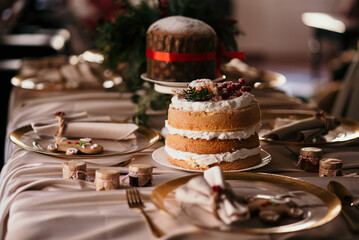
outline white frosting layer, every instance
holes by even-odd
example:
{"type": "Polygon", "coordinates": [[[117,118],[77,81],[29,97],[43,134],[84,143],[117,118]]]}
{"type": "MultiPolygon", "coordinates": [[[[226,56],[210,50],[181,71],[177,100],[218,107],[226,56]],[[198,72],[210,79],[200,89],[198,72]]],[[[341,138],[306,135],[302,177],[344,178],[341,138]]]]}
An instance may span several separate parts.
{"type": "Polygon", "coordinates": [[[171,100],[170,107],[184,111],[198,112],[199,111],[211,112],[218,111],[225,111],[229,110],[240,109],[248,107],[252,104],[255,97],[251,93],[247,92],[243,92],[241,97],[236,97],[231,99],[219,101],[208,101],[198,102],[188,101],[182,98],[178,98],[176,94],[171,100]]]}
{"type": "Polygon", "coordinates": [[[166,128],[168,129],[168,133],[173,134],[177,134],[183,137],[186,137],[192,139],[201,139],[210,140],[214,138],[217,138],[222,140],[227,139],[237,139],[239,140],[248,138],[258,132],[261,126],[261,123],[258,123],[252,126],[247,128],[244,130],[235,131],[219,132],[194,131],[188,130],[176,129],[169,125],[167,120],[166,119],[165,124],[166,128]]]}
{"type": "Polygon", "coordinates": [[[215,154],[198,154],[187,152],[186,152],[175,150],[167,146],[165,146],[165,150],[170,157],[174,159],[184,160],[189,162],[192,163],[194,162],[199,165],[210,165],[215,163],[228,162],[232,162],[237,160],[246,158],[260,153],[260,147],[255,148],[251,149],[245,149],[245,148],[238,150],[234,152],[230,152],[215,154]]]}

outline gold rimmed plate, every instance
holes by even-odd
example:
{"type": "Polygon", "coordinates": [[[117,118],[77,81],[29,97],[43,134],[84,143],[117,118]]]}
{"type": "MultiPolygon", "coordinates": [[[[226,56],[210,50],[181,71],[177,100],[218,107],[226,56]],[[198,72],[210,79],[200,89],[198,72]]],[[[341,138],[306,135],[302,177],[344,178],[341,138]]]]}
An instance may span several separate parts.
{"type": "Polygon", "coordinates": [[[101,153],[97,154],[89,154],[67,155],[61,152],[50,152],[46,150],[48,145],[54,142],[54,138],[49,136],[39,136],[35,133],[30,125],[28,125],[17,129],[10,134],[10,140],[18,146],[27,150],[60,158],[69,158],[73,159],[78,158],[95,158],[111,156],[124,155],[131,154],[140,151],[149,147],[161,139],[161,135],[155,131],[151,129],[147,128],[143,126],[138,126],[138,129],[134,132],[135,138],[127,140],[114,140],[96,139],[92,141],[103,146],[105,150],[101,153]]]}
{"type": "Polygon", "coordinates": [[[353,142],[359,140],[359,122],[349,119],[341,117],[337,117],[341,123],[336,129],[330,131],[324,136],[325,142],[298,142],[292,141],[274,140],[267,138],[263,137],[266,133],[272,130],[274,122],[278,119],[288,120],[289,121],[306,119],[307,118],[313,117],[316,112],[312,111],[304,110],[262,110],[262,126],[259,135],[261,141],[269,142],[281,144],[303,146],[322,146],[334,144],[343,144],[353,142]]]}
{"type": "Polygon", "coordinates": [[[333,194],[313,184],[294,178],[272,174],[241,172],[235,173],[224,173],[226,180],[231,186],[235,194],[239,196],[256,196],[269,198],[273,198],[279,195],[290,195],[292,200],[296,202],[304,211],[304,218],[295,220],[283,219],[278,225],[267,225],[259,221],[258,217],[253,216],[248,220],[238,223],[230,225],[226,225],[216,220],[213,214],[193,205],[178,204],[175,199],[175,193],[176,189],[185,184],[192,178],[200,175],[198,174],[185,176],[168,181],[157,186],[152,192],[151,199],[158,208],[173,217],[190,223],[204,229],[225,232],[234,232],[252,234],[268,234],[293,232],[317,227],[329,222],[335,218],[341,211],[341,204],[339,199],[333,194]]]}
{"type": "Polygon", "coordinates": [[[246,84],[254,87],[258,89],[273,88],[281,86],[286,83],[286,78],[284,75],[277,72],[264,70],[260,70],[254,67],[249,65],[242,61],[238,59],[232,59],[231,61],[224,65],[224,73],[229,81],[236,81],[240,78],[244,78],[246,80],[246,84]]]}

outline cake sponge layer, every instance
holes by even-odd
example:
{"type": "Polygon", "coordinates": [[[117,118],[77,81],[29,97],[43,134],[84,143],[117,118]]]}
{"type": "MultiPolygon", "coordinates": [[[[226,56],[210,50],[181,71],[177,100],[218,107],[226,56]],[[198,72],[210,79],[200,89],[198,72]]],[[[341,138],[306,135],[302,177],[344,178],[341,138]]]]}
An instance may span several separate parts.
{"type": "Polygon", "coordinates": [[[244,148],[254,148],[260,145],[257,133],[248,138],[240,140],[236,139],[221,140],[217,138],[211,140],[199,139],[192,139],[175,134],[168,134],[166,138],[166,145],[173,149],[185,152],[190,152],[200,154],[215,154],[219,153],[232,152],[239,149],[244,148]]]}
{"type": "Polygon", "coordinates": [[[168,124],[172,127],[179,129],[182,129],[196,131],[234,131],[247,128],[247,127],[252,126],[260,122],[261,116],[260,108],[257,100],[254,100],[252,105],[246,108],[241,109],[237,109],[225,111],[207,112],[202,111],[196,112],[183,111],[170,107],[168,114],[168,124]]]}

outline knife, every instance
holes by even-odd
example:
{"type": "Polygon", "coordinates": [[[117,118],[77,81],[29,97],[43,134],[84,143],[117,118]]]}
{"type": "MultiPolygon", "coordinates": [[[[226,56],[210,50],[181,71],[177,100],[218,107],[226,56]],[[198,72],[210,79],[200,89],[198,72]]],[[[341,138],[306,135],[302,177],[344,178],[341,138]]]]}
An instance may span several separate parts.
{"type": "Polygon", "coordinates": [[[342,204],[342,214],[348,223],[352,231],[356,233],[359,233],[359,212],[354,206],[354,199],[352,195],[348,189],[340,183],[335,181],[330,181],[327,187],[328,191],[332,192],[333,193],[339,198],[342,204]]]}

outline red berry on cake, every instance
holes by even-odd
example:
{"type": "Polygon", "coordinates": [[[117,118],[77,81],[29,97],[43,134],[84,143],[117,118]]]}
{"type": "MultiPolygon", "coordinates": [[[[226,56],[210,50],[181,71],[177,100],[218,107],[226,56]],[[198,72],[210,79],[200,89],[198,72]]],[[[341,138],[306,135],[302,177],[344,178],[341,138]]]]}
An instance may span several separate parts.
{"type": "Polygon", "coordinates": [[[238,80],[239,84],[243,85],[244,83],[245,85],[245,79],[241,78],[238,80]]]}
{"type": "Polygon", "coordinates": [[[221,95],[223,99],[228,99],[230,96],[231,95],[227,92],[229,91],[223,91],[221,95]]]}

